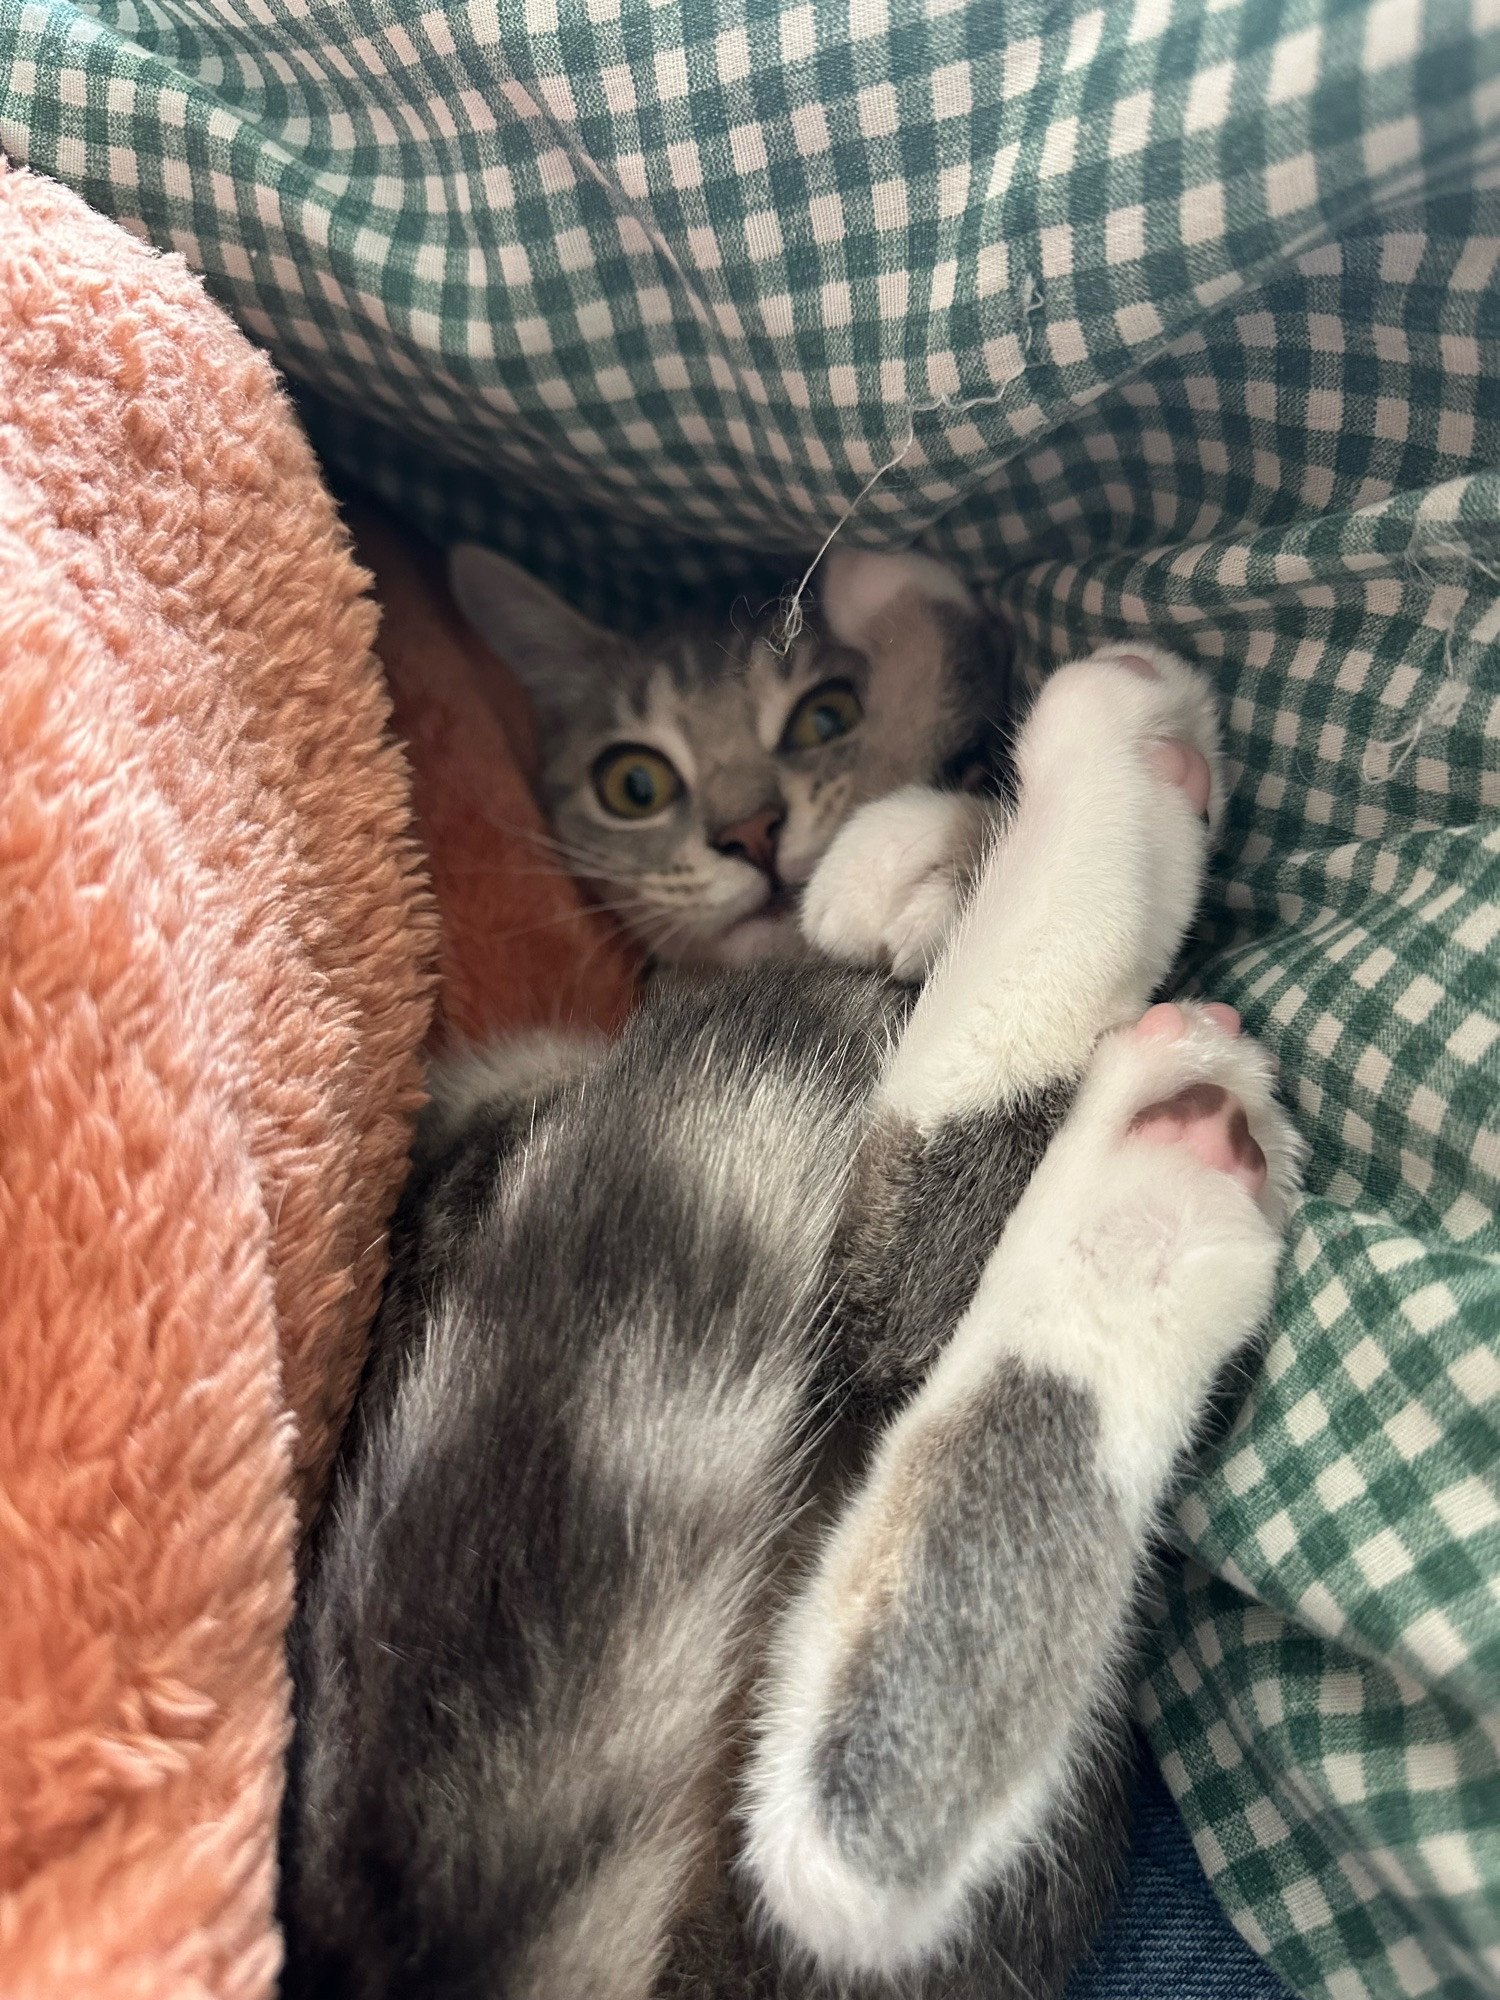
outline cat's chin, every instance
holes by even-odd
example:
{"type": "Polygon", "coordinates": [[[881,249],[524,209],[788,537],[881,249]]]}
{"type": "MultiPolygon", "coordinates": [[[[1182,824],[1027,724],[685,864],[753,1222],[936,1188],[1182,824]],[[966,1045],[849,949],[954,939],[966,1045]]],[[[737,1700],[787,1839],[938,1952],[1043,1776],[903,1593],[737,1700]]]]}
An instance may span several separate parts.
{"type": "Polygon", "coordinates": [[[715,936],[700,943],[693,957],[700,963],[735,968],[768,961],[798,960],[810,956],[810,949],[801,934],[791,909],[781,908],[774,913],[758,912],[734,922],[715,936]]]}

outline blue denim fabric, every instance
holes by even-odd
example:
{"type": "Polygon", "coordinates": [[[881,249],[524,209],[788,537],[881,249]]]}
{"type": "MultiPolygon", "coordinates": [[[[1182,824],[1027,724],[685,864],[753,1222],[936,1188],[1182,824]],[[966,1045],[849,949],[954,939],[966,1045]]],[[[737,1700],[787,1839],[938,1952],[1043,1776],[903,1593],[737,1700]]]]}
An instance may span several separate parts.
{"type": "Polygon", "coordinates": [[[1100,1934],[1093,1954],[1074,1970],[1064,2000],[1289,2000],[1288,1989],[1233,1929],[1209,1885],[1184,1823],[1142,1738],[1134,1794],[1131,1850],[1121,1900],[1100,1934]]]}

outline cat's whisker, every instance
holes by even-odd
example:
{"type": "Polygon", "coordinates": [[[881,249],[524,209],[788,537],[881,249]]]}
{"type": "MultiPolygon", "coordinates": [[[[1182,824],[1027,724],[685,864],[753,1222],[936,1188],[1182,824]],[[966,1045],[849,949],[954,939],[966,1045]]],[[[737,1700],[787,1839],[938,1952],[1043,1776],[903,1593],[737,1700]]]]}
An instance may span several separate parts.
{"type": "Polygon", "coordinates": [[[587,944],[582,958],[574,969],[573,984],[576,991],[586,994],[594,967],[605,951],[615,941],[602,931],[596,931],[587,944]]]}
{"type": "Polygon", "coordinates": [[[530,923],[505,929],[507,938],[519,940],[539,935],[546,932],[565,928],[571,925],[591,928],[590,919],[596,913],[586,908],[579,908],[536,920],[530,923]]]}
{"type": "Polygon", "coordinates": [[[591,897],[586,903],[515,928],[507,927],[507,935],[518,938],[571,924],[584,925],[593,928],[592,919],[601,914],[627,926],[635,922],[639,914],[639,906],[634,902],[622,899],[603,900],[591,897]]]}
{"type": "MultiPolygon", "coordinates": [[[[483,881],[551,882],[572,887],[572,878],[560,875],[555,868],[517,869],[507,863],[498,861],[490,864],[475,862],[448,871],[449,879],[462,882],[483,881]]],[[[628,899],[601,897],[586,888],[582,891],[589,900],[557,914],[550,921],[584,920],[596,910],[621,917],[632,913],[637,905],[628,899]]],[[[519,935],[507,927],[508,934],[519,935]]]]}
{"type": "Polygon", "coordinates": [[[566,882],[570,885],[575,881],[577,872],[562,868],[556,863],[517,864],[512,858],[469,859],[458,865],[445,865],[443,872],[449,879],[460,880],[500,878],[522,882],[566,882]]]}
{"type": "Polygon", "coordinates": [[[487,825],[509,838],[537,848],[547,853],[559,854],[561,846],[555,834],[547,829],[522,824],[516,821],[497,819],[487,813],[483,815],[487,825]]]}

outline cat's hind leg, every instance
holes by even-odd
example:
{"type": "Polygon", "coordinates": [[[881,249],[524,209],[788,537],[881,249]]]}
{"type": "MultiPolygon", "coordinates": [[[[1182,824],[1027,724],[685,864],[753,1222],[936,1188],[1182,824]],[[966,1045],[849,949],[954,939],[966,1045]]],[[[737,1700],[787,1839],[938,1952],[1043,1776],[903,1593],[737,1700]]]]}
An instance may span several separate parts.
{"type": "Polygon", "coordinates": [[[1158,1504],[1220,1364],[1257,1328],[1269,1305],[1299,1152],[1261,1052],[1238,1036],[1227,1010],[1161,1008],[1105,1039],[1071,1110],[985,1267],[971,1302],[921,1391],[881,1441],[869,1473],[783,1626],[749,1784],[747,1860],[764,1908],[784,1936],[829,1969],[885,1974],[994,1949],[1043,1963],[1036,1941],[995,1934],[997,1908],[1013,1930],[1032,1920],[1015,1896],[1069,1813],[1100,1727],[1116,1714],[1136,1588],[1158,1504]]]}

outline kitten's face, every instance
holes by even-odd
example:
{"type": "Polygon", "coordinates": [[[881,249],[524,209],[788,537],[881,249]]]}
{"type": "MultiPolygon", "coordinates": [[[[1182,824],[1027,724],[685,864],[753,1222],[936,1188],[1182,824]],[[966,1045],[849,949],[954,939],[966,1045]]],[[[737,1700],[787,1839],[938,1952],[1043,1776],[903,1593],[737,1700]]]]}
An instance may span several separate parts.
{"type": "Polygon", "coordinates": [[[1001,689],[993,632],[955,576],[926,558],[845,554],[829,560],[820,615],[784,653],[772,644],[773,616],[747,629],[686,621],[638,644],[600,632],[503,559],[469,544],[454,552],[450,576],[464,612],[529,687],[544,744],[544,800],[569,864],[658,959],[729,964],[799,953],[795,896],[853,808],[904,783],[931,780],[996,717],[1001,689]]]}

